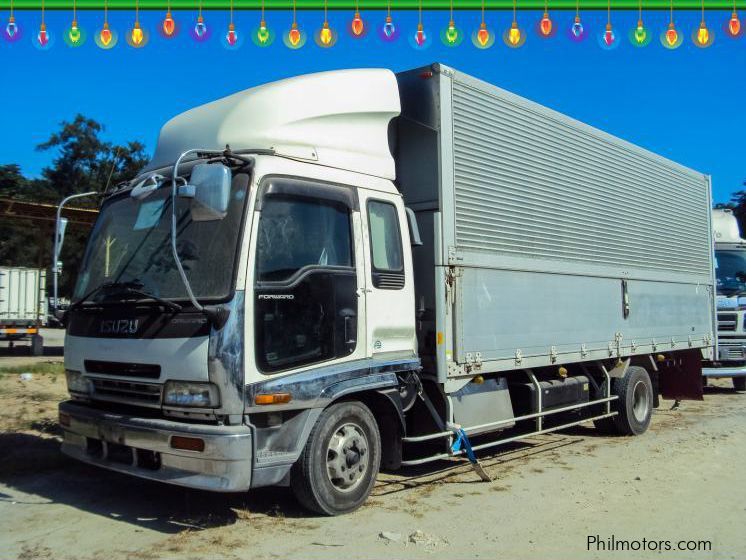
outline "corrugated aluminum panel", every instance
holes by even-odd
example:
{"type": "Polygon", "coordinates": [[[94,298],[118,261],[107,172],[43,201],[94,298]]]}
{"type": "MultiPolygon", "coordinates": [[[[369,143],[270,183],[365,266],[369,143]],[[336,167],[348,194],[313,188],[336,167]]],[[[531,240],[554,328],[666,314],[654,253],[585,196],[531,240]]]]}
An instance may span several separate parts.
{"type": "Polygon", "coordinates": [[[707,177],[559,114],[458,73],[452,82],[453,169],[456,249],[461,252],[538,260],[537,269],[546,266],[547,261],[607,268],[613,275],[638,271],[706,277],[711,269],[711,233],[707,213],[709,206],[709,182],[707,177]]]}
{"type": "Polygon", "coordinates": [[[39,319],[43,321],[46,307],[44,283],[46,278],[44,269],[34,269],[18,267],[0,267],[0,324],[23,323],[31,323],[39,319]]]}

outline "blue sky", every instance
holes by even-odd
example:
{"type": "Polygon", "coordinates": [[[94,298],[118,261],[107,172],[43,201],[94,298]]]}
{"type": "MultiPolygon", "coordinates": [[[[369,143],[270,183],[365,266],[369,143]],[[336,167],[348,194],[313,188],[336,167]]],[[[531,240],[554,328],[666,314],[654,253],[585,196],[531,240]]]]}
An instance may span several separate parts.
{"type": "MultiPolygon", "coordinates": [[[[657,34],[648,48],[634,49],[626,39],[613,52],[600,49],[594,35],[605,25],[605,13],[583,12],[584,23],[595,34],[582,44],[571,43],[564,34],[574,14],[560,11],[553,14],[559,33],[550,40],[539,40],[532,27],[541,15],[537,12],[519,12],[519,22],[530,34],[521,49],[509,49],[499,41],[491,50],[477,50],[467,38],[457,49],[444,47],[436,36],[449,20],[447,12],[426,12],[424,17],[425,27],[435,40],[427,50],[414,50],[404,35],[394,44],[383,44],[374,32],[355,42],[343,31],[335,48],[322,50],[310,40],[302,50],[288,50],[278,38],[271,47],[260,49],[247,40],[239,50],[229,51],[220,44],[217,32],[227,29],[227,12],[205,12],[206,20],[214,35],[208,43],[197,44],[186,31],[197,15],[193,12],[175,12],[182,33],[169,42],[154,32],[164,14],[151,12],[140,15],[143,26],[153,31],[145,49],[133,49],[124,43],[124,31],[133,23],[133,13],[111,12],[110,25],[121,33],[118,47],[106,52],[96,47],[90,36],[84,47],[69,49],[60,35],[71,19],[69,12],[47,13],[47,23],[56,43],[45,53],[32,47],[30,37],[39,25],[39,13],[21,11],[16,15],[26,35],[18,44],[0,43],[0,66],[3,76],[0,97],[5,134],[0,137],[0,163],[19,163],[26,174],[36,175],[55,155],[34,151],[60,121],[73,118],[78,111],[106,124],[106,137],[112,141],[141,140],[151,152],[163,121],[191,107],[263,82],[306,72],[349,67],[387,67],[397,71],[439,61],[493,83],[713,176],[714,200],[725,202],[746,178],[746,38],[735,41],[726,37],[721,27],[729,12],[708,12],[708,22],[716,34],[715,44],[707,50],[693,47],[689,34],[699,23],[698,12],[676,13],[677,26],[686,33],[684,45],[674,52],[663,48],[656,37],[667,25],[667,12],[646,12],[644,21],[657,34]]],[[[239,33],[248,33],[259,20],[258,12],[238,12],[235,19],[239,33]]],[[[92,35],[101,25],[102,13],[80,12],[78,23],[92,35]]],[[[268,24],[278,32],[290,28],[290,11],[267,13],[268,24]]],[[[614,27],[625,33],[636,24],[637,13],[613,12],[614,27]]],[[[323,15],[317,12],[299,12],[299,25],[308,32],[319,28],[323,15]]],[[[395,22],[408,36],[416,28],[416,13],[394,12],[395,22]]],[[[469,32],[479,24],[479,12],[455,12],[456,23],[469,32]]],[[[509,12],[488,13],[488,25],[502,32],[512,20],[509,12]]],[[[330,13],[331,26],[340,29],[348,23],[351,13],[330,13]]],[[[380,12],[362,12],[367,24],[381,24],[385,15],[380,12]]],[[[8,13],[2,11],[3,26],[8,13]]]]}

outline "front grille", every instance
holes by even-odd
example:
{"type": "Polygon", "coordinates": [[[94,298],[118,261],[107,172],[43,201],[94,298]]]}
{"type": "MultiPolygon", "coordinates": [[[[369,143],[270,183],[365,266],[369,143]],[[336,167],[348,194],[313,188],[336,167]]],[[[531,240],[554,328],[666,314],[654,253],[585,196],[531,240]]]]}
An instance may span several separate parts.
{"type": "Polygon", "coordinates": [[[718,331],[731,332],[736,330],[737,322],[737,314],[729,313],[718,313],[718,331]]]}
{"type": "Polygon", "coordinates": [[[157,379],[160,377],[161,369],[160,365],[152,364],[144,364],[115,362],[91,360],[85,360],[84,363],[87,373],[94,374],[157,379]]]}
{"type": "Polygon", "coordinates": [[[720,359],[728,361],[741,361],[746,360],[746,351],[744,347],[744,342],[738,341],[723,341],[721,339],[718,343],[720,359]]]}
{"type": "Polygon", "coordinates": [[[162,386],[159,384],[143,383],[115,380],[91,378],[94,389],[92,399],[115,402],[140,406],[159,407],[161,403],[161,392],[162,386]]]}

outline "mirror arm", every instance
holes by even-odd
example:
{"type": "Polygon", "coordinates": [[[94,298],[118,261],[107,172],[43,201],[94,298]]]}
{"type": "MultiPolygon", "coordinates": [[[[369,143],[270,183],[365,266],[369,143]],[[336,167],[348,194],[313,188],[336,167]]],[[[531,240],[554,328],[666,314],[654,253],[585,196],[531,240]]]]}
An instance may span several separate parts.
{"type": "Polygon", "coordinates": [[[207,154],[212,153],[219,154],[220,152],[211,151],[199,149],[193,149],[182,152],[175,162],[172,175],[171,219],[171,244],[172,256],[178,269],[179,275],[186,290],[188,296],[193,306],[199,311],[205,314],[214,326],[218,327],[216,321],[219,320],[219,314],[213,310],[209,311],[197,301],[194,295],[180,259],[176,246],[177,230],[176,208],[177,192],[178,172],[179,166],[184,158],[191,153],[207,154]]]}

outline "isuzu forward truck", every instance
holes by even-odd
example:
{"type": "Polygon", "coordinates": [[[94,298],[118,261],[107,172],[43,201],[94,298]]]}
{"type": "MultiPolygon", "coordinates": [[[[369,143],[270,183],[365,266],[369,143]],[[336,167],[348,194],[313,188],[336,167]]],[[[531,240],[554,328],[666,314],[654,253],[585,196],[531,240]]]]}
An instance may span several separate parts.
{"type": "Polygon", "coordinates": [[[703,372],[704,378],[731,378],[735,389],[739,391],[746,391],[746,241],[741,236],[739,225],[736,217],[731,209],[714,209],[713,214],[713,231],[715,243],[715,259],[717,306],[717,352],[715,360],[706,363],[703,372]]]}
{"type": "Polygon", "coordinates": [[[709,177],[445,66],[435,65],[398,74],[382,69],[343,70],[295,77],[247,90],[176,116],[163,127],[153,159],[140,174],[107,196],[89,240],[66,324],[65,368],[71,399],[59,406],[65,454],[101,467],[182,486],[219,491],[241,491],[269,485],[289,485],[303,506],[330,515],[352,511],[366,500],[379,472],[461,457],[470,459],[479,473],[478,451],[589,421],[606,431],[635,436],[646,431],[659,396],[701,399],[701,362],[710,356],[714,340],[714,290],[709,177]]]}

